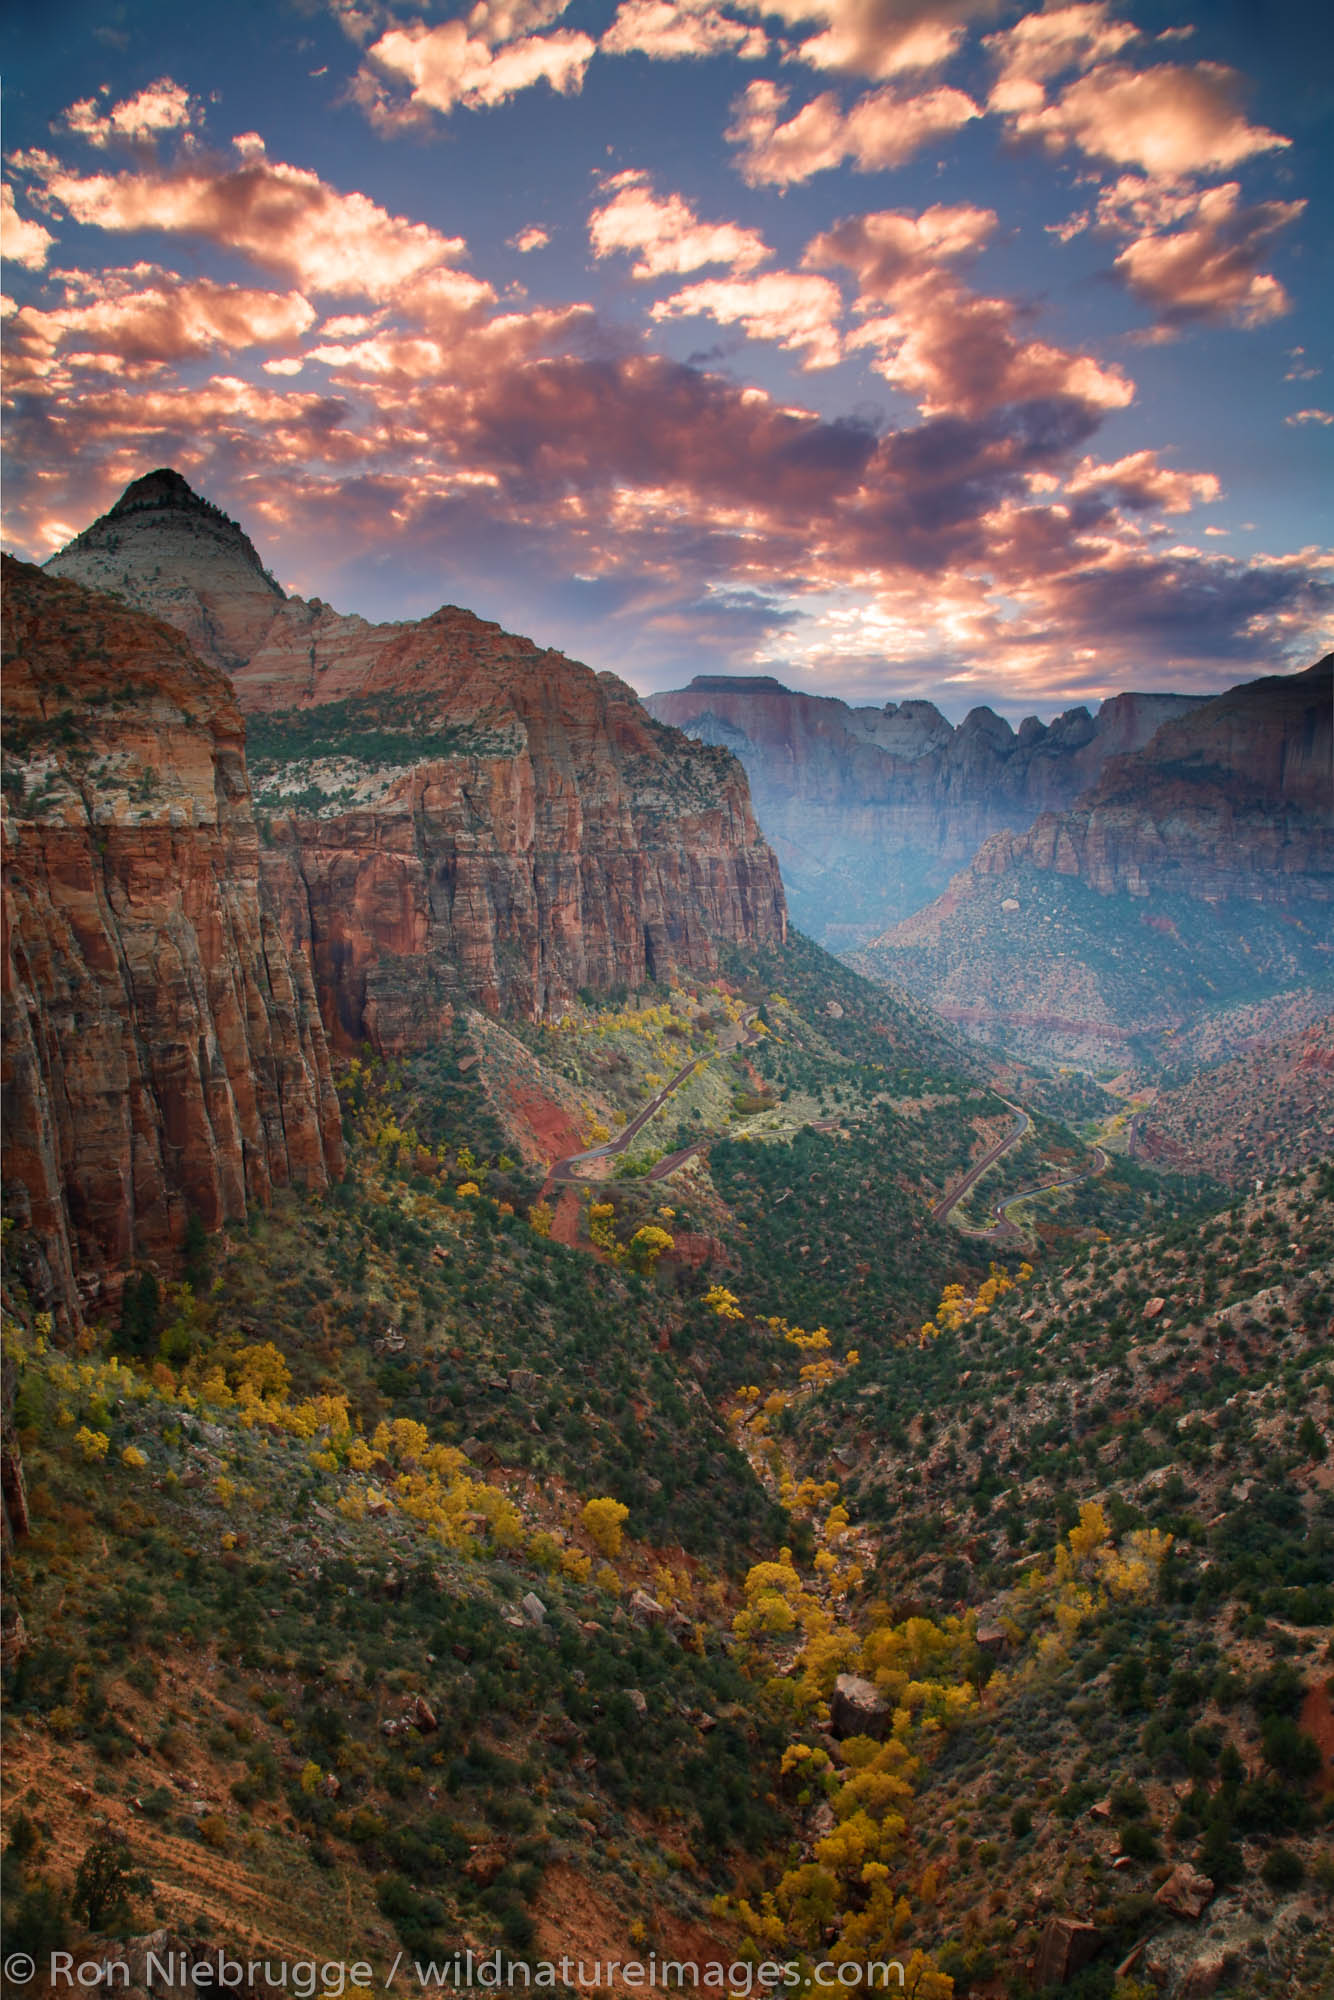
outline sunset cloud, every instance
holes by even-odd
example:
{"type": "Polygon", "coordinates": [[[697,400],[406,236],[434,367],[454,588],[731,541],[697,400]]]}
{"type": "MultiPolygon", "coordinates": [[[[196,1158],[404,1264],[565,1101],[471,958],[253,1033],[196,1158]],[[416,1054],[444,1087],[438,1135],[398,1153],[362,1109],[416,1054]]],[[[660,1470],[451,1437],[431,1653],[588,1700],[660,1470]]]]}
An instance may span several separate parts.
{"type": "Polygon", "coordinates": [[[66,274],[67,305],[45,311],[28,305],[16,313],[11,336],[23,354],[42,360],[75,342],[86,342],[97,355],[142,364],[178,361],[216,351],[277,344],[298,338],[315,322],[315,310],[300,293],[270,293],[199,279],[186,281],[152,266],[139,266],[92,275],[66,274]]]}
{"type": "Polygon", "coordinates": [[[528,225],[508,240],[511,247],[523,254],[528,254],[547,246],[551,240],[549,231],[539,225],[528,225]]]}
{"type": "Polygon", "coordinates": [[[1119,367],[1041,340],[1021,338],[1015,327],[1015,309],[1008,300],[980,296],[958,286],[944,283],[916,288],[887,315],[870,319],[848,339],[848,347],[870,349],[875,356],[872,367],[894,386],[908,392],[926,415],[954,412],[975,417],[1004,406],[1065,398],[1099,412],[1126,407],[1134,398],[1134,385],[1119,367]]]}
{"type": "Polygon", "coordinates": [[[391,124],[432,112],[447,116],[458,106],[476,108],[496,106],[543,80],[561,95],[578,92],[597,45],[586,33],[564,29],[539,34],[565,12],[568,0],[478,0],[466,17],[429,26],[423,21],[392,27],[369,47],[356,94],[375,122],[391,124]],[[405,102],[397,103],[384,91],[382,79],[409,89],[405,102]]]}
{"type": "Polygon", "coordinates": [[[935,205],[916,215],[903,211],[878,211],[846,219],[812,240],[802,261],[815,267],[846,266],[854,273],[862,302],[887,299],[937,272],[942,264],[978,253],[995,230],[998,219],[994,211],[968,206],[935,205]]]}
{"type": "Polygon", "coordinates": [[[728,52],[743,60],[760,60],[768,51],[769,39],[761,28],[740,22],[706,0],[622,0],[612,23],[599,42],[602,54],[621,55],[637,52],[656,60],[694,59],[728,52]]]}
{"type": "Polygon", "coordinates": [[[1226,170],[1253,156],[1290,146],[1288,138],[1249,123],[1239,105],[1241,80],[1236,72],[1214,62],[1186,66],[1163,64],[1139,71],[1108,62],[1073,81],[1052,104],[1013,113],[1013,129],[1021,136],[1036,137],[1054,152],[1074,147],[1089,156],[1140,167],[1150,174],[1169,177],[1226,170]]]}
{"type": "Polygon", "coordinates": [[[965,92],[942,86],[909,98],[889,89],[868,93],[843,112],[833,92],[821,94],[784,123],[781,116],[791,93],[768,80],[756,80],[736,101],[725,137],[740,149],[737,165],[743,179],[750,185],[800,183],[849,160],[857,171],[868,172],[901,165],[928,144],[954,132],[981,113],[965,92]]]}
{"type": "Polygon", "coordinates": [[[105,109],[93,96],[70,105],[62,120],[70,131],[100,149],[116,142],[143,142],[173,131],[187,131],[202,123],[203,108],[199,101],[183,86],[164,76],[127,99],[105,109]]]}
{"type": "Polygon", "coordinates": [[[21,155],[19,164],[38,181],[47,200],[78,223],[114,232],[159,232],[203,239],[248,256],[257,266],[291,276],[302,289],[319,293],[378,295],[463,254],[463,240],[444,237],[429,226],[392,215],[361,193],[338,193],[312,171],[258,157],[238,165],[209,166],[188,160],[174,168],[86,176],[65,168],[47,153],[21,155]]]}
{"type": "Polygon", "coordinates": [[[1319,408],[1307,408],[1287,416],[1284,420],[1288,426],[1300,426],[1313,423],[1319,426],[1327,426],[1334,425],[1334,414],[1319,408]]]}
{"type": "Polygon", "coordinates": [[[18,213],[12,187],[6,182],[0,185],[0,249],[5,260],[19,264],[35,271],[43,269],[56,238],[40,223],[18,213]]]}
{"type": "Polygon", "coordinates": [[[777,342],[782,349],[801,352],[804,368],[815,369],[836,365],[842,351],[838,330],[844,300],[837,286],[826,279],[809,274],[780,271],[755,277],[702,281],[672,295],[651,308],[655,321],[680,316],[709,316],[723,325],[739,325],[749,339],[777,342]]]}
{"type": "Polygon", "coordinates": [[[1047,82],[1072,68],[1084,69],[1113,56],[1139,35],[1132,25],[1109,18],[1109,8],[1099,0],[1080,0],[1080,4],[1058,7],[1025,16],[1011,28],[986,38],[983,45],[998,63],[999,73],[988,100],[988,108],[997,113],[1028,112],[1045,104],[1047,82]]]}
{"type": "Polygon", "coordinates": [[[1274,240],[1300,216],[1306,203],[1271,201],[1243,207],[1238,184],[1231,182],[1201,192],[1185,225],[1166,232],[1149,231],[1136,237],[1116,256],[1115,267],[1134,295],[1153,307],[1164,320],[1177,323],[1191,319],[1229,320],[1249,328],[1286,314],[1291,301],[1277,277],[1258,268],[1273,246],[1274,240]]]}
{"type": "Polygon", "coordinates": [[[819,31],[796,42],[793,57],[817,68],[850,71],[876,80],[938,68],[957,50],[971,21],[995,17],[999,0],[748,0],[744,11],[776,15],[796,29],[808,23],[821,23],[819,31]]]}
{"type": "Polygon", "coordinates": [[[1196,504],[1213,502],[1221,496],[1221,485],[1215,474],[1183,471],[1161,466],[1154,451],[1142,450],[1109,464],[1100,464],[1086,457],[1065,482],[1064,491],[1073,496],[1094,492],[1110,494],[1120,505],[1139,510],[1155,509],[1174,514],[1189,512],[1196,504]]]}
{"type": "Polygon", "coordinates": [[[730,223],[703,223],[681,195],[656,196],[646,173],[630,170],[613,177],[604,185],[611,198],[589,216],[589,233],[595,257],[602,259],[620,251],[637,255],[631,274],[645,281],[666,274],[681,274],[712,264],[724,264],[739,272],[750,271],[773,255],[758,232],[730,223]]]}

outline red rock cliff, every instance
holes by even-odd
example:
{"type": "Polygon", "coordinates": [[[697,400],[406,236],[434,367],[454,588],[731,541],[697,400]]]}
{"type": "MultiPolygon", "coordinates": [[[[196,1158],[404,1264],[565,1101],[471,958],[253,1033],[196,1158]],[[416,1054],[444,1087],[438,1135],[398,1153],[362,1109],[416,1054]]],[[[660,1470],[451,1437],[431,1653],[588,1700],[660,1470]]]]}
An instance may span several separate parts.
{"type": "Polygon", "coordinates": [[[199,659],[179,633],[115,601],[4,560],[4,1123],[7,1212],[31,1224],[51,1302],[72,1315],[135,1259],[169,1260],[193,1208],[210,1228],[240,1218],[284,1182],[320,1187],[341,1168],[341,1132],[326,1043],[308,964],[288,951],[274,910],[260,893],[258,836],[247,782],[242,719],[226,677],[199,659]]]}
{"type": "Polygon", "coordinates": [[[338,1045],[407,1049],[430,1041],[454,998],[538,1017],[564,1007],[577,991],[713,971],[721,945],[781,939],[787,915],[777,863],[754,820],[745,773],[727,752],[698,746],[651,719],[627,686],[451,606],[420,622],[380,625],[277,593],[245,536],[168,472],[136,482],[112,511],[47,565],[57,573],[105,581],[193,634],[206,631],[213,658],[228,669],[251,726],[257,801],[270,824],[262,867],[282,908],[286,940],[313,963],[326,1027],[338,1045]]]}

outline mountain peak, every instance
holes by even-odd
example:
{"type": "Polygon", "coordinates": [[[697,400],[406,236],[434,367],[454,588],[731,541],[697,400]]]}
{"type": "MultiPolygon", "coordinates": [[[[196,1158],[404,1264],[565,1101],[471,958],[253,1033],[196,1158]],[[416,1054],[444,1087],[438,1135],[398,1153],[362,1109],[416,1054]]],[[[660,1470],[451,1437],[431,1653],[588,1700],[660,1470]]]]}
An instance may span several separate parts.
{"type": "Polygon", "coordinates": [[[211,501],[198,494],[175,468],[160,467],[131,482],[110,509],[43,565],[48,572],[117,596],[182,628],[200,653],[229,672],[252,653],[263,630],[287,600],[242,528],[211,501]]]}

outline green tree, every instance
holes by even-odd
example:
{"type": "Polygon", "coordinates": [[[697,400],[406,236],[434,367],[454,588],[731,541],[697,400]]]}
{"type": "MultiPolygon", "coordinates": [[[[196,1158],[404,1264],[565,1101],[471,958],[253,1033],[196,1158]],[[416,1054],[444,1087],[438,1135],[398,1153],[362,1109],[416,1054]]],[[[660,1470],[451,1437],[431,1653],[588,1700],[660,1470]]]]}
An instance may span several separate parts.
{"type": "Polygon", "coordinates": [[[123,1835],[105,1829],[94,1836],[84,1853],[76,1875],[73,1893],[74,1908],[93,1932],[126,1916],[133,1900],[150,1892],[152,1884],[144,1873],[136,1869],[129,1845],[123,1835]]]}

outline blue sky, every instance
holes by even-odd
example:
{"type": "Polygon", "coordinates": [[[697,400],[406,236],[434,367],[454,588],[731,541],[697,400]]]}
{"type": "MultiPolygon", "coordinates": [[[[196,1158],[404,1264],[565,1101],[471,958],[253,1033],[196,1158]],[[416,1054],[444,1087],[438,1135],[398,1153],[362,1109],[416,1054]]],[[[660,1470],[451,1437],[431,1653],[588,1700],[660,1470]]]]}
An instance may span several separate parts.
{"type": "Polygon", "coordinates": [[[7,546],[40,560],[155,464],[171,463],[242,522],[285,585],[374,617],[407,617],[456,601],[651,689],[703,672],[773,672],[790,683],[870,701],[927,694],[956,716],[983,699],[1016,716],[1136,686],[1206,689],[1309,662],[1328,643],[1334,382],[1331,326],[1331,31],[1316,7],[1073,4],[1028,10],[981,0],[785,0],[778,11],[708,0],[484,0],[466,10],[335,0],[187,9],[127,2],[30,10],[13,32],[6,88],[7,546]]]}

